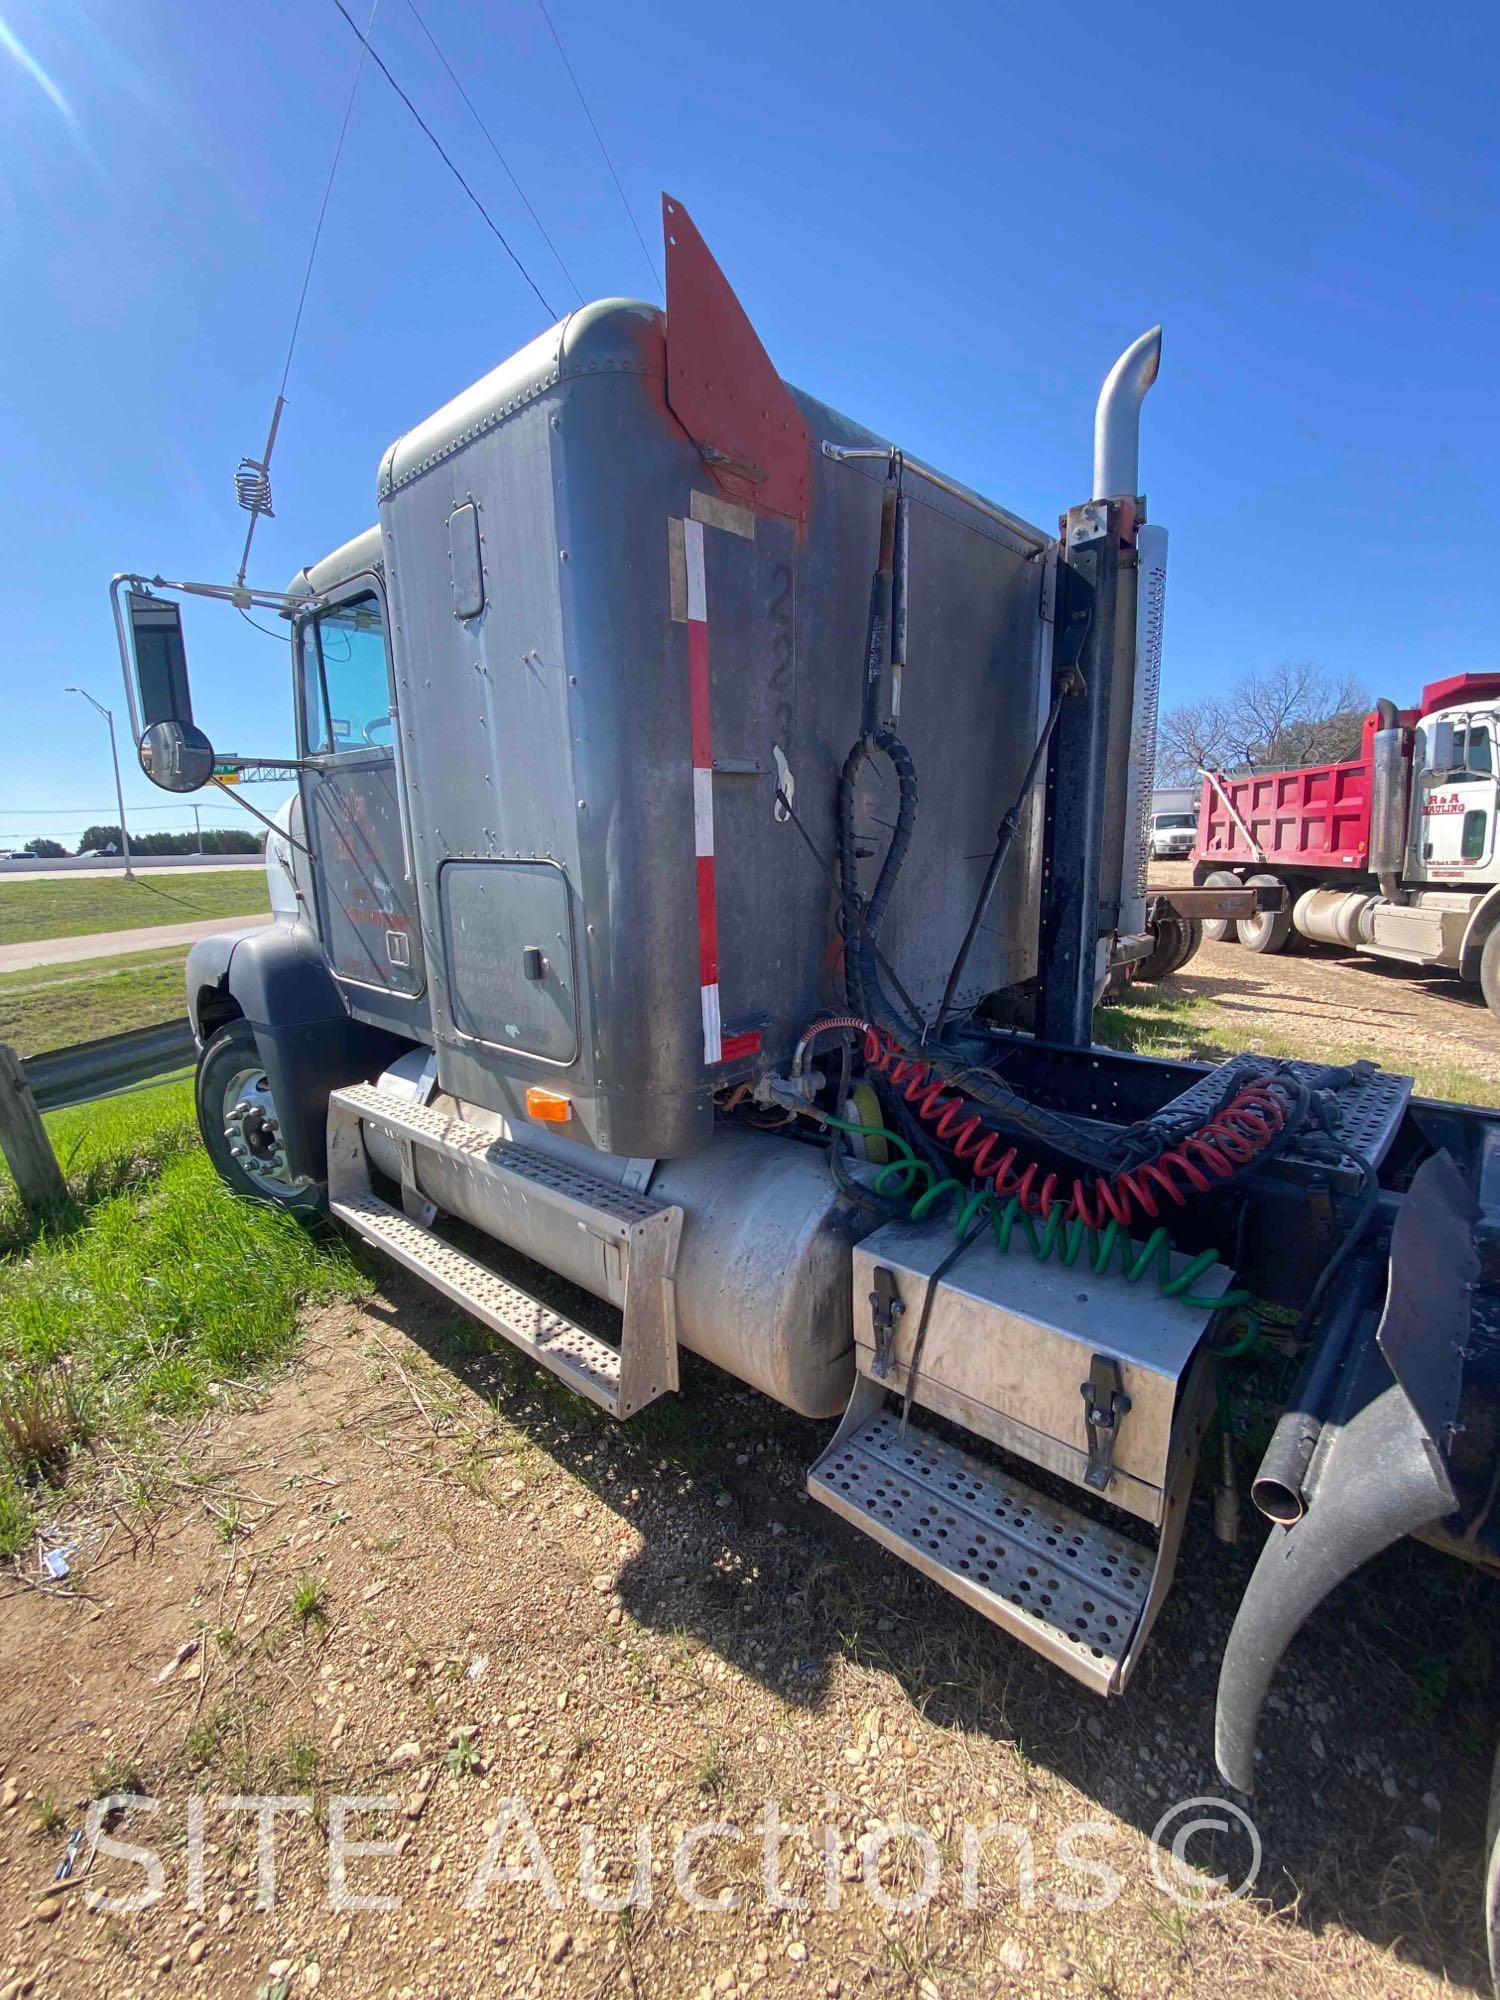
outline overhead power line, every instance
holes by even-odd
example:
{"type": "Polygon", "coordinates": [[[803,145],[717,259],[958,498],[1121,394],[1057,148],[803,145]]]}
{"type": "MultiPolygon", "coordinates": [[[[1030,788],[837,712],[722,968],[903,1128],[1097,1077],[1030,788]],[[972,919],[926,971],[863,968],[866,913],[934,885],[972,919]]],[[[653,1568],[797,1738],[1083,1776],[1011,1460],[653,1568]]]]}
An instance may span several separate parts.
{"type": "Polygon", "coordinates": [[[517,254],[403,88],[353,19],[341,0],[334,0],[334,4],[350,29],[365,46],[369,55],[401,100],[539,301],[551,320],[559,317],[517,254]]]}
{"type": "Polygon", "coordinates": [[[367,37],[373,25],[380,0],[373,0],[365,35],[361,36],[361,51],[357,61],[311,243],[290,337],[277,401],[284,398],[317,253],[352,114],[366,54],[371,52],[367,37]]]}
{"type": "Polygon", "coordinates": [[[413,0],[406,0],[406,4],[459,94],[493,153],[508,177],[546,244],[581,303],[585,301],[582,291],[505,156],[502,152],[464,86],[413,0]]]}
{"type": "Polygon", "coordinates": [[[657,285],[664,295],[663,281],[612,161],[597,123],[594,118],[544,0],[538,0],[538,4],[595,138],[633,230],[657,285]]]}
{"type": "MultiPolygon", "coordinates": [[[[261,461],[243,459],[236,474],[236,489],[242,505],[251,513],[237,579],[243,583],[259,518],[273,515],[270,466],[296,346],[321,237],[352,114],[368,46],[367,38],[362,36],[362,47],[355,68],[310,246],[269,431],[261,461]]],[[[372,0],[366,35],[372,27],[380,0],[372,0]]]]}

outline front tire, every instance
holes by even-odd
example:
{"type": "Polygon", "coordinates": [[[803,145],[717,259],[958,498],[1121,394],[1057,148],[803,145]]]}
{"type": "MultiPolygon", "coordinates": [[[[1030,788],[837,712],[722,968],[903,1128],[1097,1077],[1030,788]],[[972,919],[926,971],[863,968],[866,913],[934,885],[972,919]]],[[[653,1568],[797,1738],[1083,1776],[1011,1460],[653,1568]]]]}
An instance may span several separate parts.
{"type": "Polygon", "coordinates": [[[233,1193],[297,1209],[318,1206],[317,1189],[291,1169],[281,1120],[252,1029],[245,1020],[235,1020],[219,1031],[206,1045],[198,1061],[195,1083],[195,1105],[200,1135],[216,1171],[233,1193]]]}

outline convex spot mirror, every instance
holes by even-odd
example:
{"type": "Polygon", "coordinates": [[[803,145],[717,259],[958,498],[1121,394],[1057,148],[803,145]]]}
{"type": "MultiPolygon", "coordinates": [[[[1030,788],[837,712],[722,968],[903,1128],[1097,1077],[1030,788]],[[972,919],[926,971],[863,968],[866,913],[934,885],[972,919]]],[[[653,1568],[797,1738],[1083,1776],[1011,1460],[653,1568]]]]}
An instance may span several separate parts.
{"type": "Polygon", "coordinates": [[[138,752],[142,770],[155,785],[172,792],[185,793],[203,788],[213,775],[215,755],[212,745],[204,732],[191,722],[159,721],[150,725],[141,736],[138,752]]]}

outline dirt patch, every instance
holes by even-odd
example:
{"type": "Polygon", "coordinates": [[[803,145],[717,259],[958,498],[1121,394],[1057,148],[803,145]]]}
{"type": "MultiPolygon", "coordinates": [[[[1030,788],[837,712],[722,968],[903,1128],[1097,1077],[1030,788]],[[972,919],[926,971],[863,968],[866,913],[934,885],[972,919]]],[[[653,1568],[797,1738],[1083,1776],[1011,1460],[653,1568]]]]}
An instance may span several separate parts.
{"type": "MultiPolygon", "coordinates": [[[[262,1396],[215,1412],[182,1444],[163,1509],[132,1513],[112,1490],[77,1496],[75,1575],[52,1594],[0,1580],[0,1992],[42,1995],[554,1993],[585,1996],[914,1995],[1399,1995],[1480,1988],[1479,1878],[1495,1615],[1489,1586],[1412,1544],[1383,1558],[1314,1619],[1272,1695],[1256,1820],[1265,1851],[1254,1899],[1193,1909],[1167,1896],[1150,1869],[1150,1833],[1173,1802],[1221,1793],[1210,1756],[1215,1661],[1259,1541],[1223,1550],[1195,1502],[1177,1585],[1126,1699],[1106,1706],[810,1503],[803,1480],[828,1428],[799,1421],[690,1359],[682,1393],[617,1428],[399,1279],[362,1310],[333,1306],[312,1324],[304,1362],[262,1396]],[[109,1788],[157,1798],[116,1830],[160,1854],[165,1894],[135,1914],[89,1909],[92,1895],[141,1889],[141,1864],[101,1852],[81,1887],[43,1894],[87,1799],[109,1788]],[[353,1813],[346,1840],[397,1842],[399,1853],[348,1858],[347,1892],[399,1898],[390,1910],[329,1907],[338,1795],[394,1798],[394,1811],[353,1813]],[[600,1897],[629,1890],[637,1829],[649,1828],[649,1905],[597,1911],[579,1887],[584,1829],[595,1829],[600,1897]],[[216,1802],[249,1793],[307,1802],[276,1814],[274,1906],[259,1910],[255,1819],[216,1802]],[[768,1801],[795,1832],[778,1844],[785,1893],[808,1906],[773,1908],[762,1884],[768,1801]],[[554,1870],[560,1908],[539,1881],[474,1884],[497,1824],[499,1861],[554,1870]],[[964,1907],[964,1830],[1001,1824],[980,1848],[974,1909],[964,1907]],[[189,1799],[204,1798],[202,1893],[191,1893],[189,1799]],[[674,1877],[677,1864],[700,1899],[740,1894],[735,1910],[693,1907],[674,1877]],[[891,1905],[912,1895],[931,1857],[936,1892],[907,1914],[891,1905]],[[682,1831],[721,1823],[740,1831],[709,1833],[680,1865],[682,1831]]],[[[1227,1843],[1216,1865],[1238,1875],[1245,1851],[1227,1843]]]]}
{"type": "MultiPolygon", "coordinates": [[[[1500,1024],[1486,1007],[1477,987],[1452,975],[1295,941],[1279,954],[1255,955],[1232,943],[1206,943],[1184,969],[1159,990],[1204,1003],[1207,1038],[1200,1038],[1205,1055],[1222,1056],[1263,1045],[1276,1054],[1294,1050],[1314,1060],[1347,1061],[1363,1054],[1396,1071],[1418,1063],[1432,1074],[1432,1094],[1453,1095],[1441,1085],[1472,1075],[1493,1089],[1500,1084],[1500,1024]]],[[[1192,871],[1185,863],[1153,866],[1152,881],[1189,883],[1192,871]]]]}

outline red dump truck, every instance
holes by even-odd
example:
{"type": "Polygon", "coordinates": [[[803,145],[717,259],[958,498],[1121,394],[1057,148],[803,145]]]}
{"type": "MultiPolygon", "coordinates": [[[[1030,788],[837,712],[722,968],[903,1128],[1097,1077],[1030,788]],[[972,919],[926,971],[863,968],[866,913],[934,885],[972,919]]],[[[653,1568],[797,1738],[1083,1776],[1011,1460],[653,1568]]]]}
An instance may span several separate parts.
{"type": "Polygon", "coordinates": [[[1454,675],[1425,686],[1418,706],[1404,711],[1383,699],[1364,720],[1360,755],[1343,763],[1234,774],[1205,770],[1194,855],[1194,883],[1203,888],[1284,887],[1283,907],[1204,923],[1204,934],[1260,952],[1280,951],[1293,935],[1375,956],[1448,969],[1479,985],[1490,1009],[1500,1017],[1500,849],[1497,845],[1497,740],[1500,736],[1500,673],[1454,675]]]}

